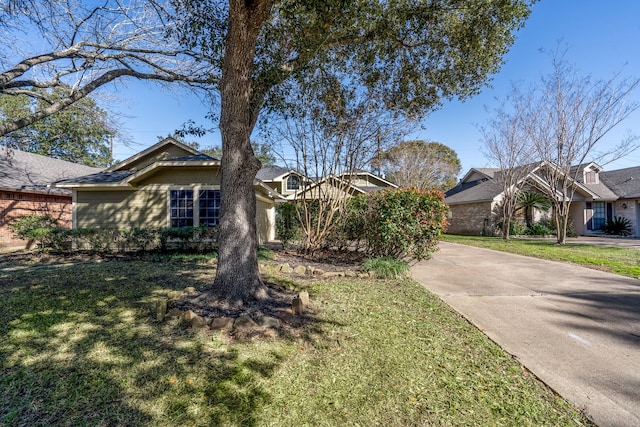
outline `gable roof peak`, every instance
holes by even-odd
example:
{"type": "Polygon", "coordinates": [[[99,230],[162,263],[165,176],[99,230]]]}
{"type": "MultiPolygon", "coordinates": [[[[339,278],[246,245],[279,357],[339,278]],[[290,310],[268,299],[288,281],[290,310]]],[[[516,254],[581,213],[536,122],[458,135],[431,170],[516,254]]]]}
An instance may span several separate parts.
{"type": "Polygon", "coordinates": [[[140,152],[106,169],[106,172],[112,172],[120,170],[152,152],[169,145],[173,145],[196,156],[203,155],[201,152],[185,144],[178,141],[172,137],[167,137],[162,140],[140,152]]]}

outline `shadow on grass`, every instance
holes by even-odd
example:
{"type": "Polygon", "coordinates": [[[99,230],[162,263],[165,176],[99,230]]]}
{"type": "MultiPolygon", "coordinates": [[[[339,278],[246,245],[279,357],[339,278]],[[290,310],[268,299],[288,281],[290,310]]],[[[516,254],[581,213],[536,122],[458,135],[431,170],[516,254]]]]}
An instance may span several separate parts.
{"type": "MultiPolygon", "coordinates": [[[[207,266],[163,263],[125,262],[109,262],[74,266],[0,273],[0,397],[0,425],[258,425],[257,414],[272,398],[264,386],[264,379],[271,377],[294,345],[286,340],[252,347],[250,343],[230,344],[219,334],[204,334],[185,329],[176,324],[152,322],[147,303],[154,297],[172,289],[182,289],[187,286],[202,287],[213,279],[207,266]]],[[[309,334],[322,333],[320,326],[309,326],[309,334]]]]}

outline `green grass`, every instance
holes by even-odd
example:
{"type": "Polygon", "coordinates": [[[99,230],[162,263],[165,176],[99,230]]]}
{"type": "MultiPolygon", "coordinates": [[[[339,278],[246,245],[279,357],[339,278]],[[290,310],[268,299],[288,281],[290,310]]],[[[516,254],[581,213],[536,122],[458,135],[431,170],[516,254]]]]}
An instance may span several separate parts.
{"type": "Polygon", "coordinates": [[[640,278],[640,252],[636,249],[592,245],[573,243],[569,240],[565,245],[557,245],[554,239],[532,239],[516,238],[506,241],[498,237],[463,236],[453,235],[442,235],[442,241],[463,244],[551,260],[571,262],[587,267],[610,272],[633,278],[640,278]]]}
{"type": "Polygon", "coordinates": [[[575,409],[536,380],[513,359],[433,295],[410,279],[381,281],[349,280],[298,282],[297,286],[310,292],[314,313],[298,337],[239,342],[221,334],[194,332],[169,323],[153,323],[147,303],[170,290],[209,285],[213,279],[210,265],[166,258],[159,263],[151,260],[119,261],[50,267],[0,269],[0,425],[21,426],[166,426],[170,425],[217,426],[457,425],[548,426],[589,425],[575,409]]]}

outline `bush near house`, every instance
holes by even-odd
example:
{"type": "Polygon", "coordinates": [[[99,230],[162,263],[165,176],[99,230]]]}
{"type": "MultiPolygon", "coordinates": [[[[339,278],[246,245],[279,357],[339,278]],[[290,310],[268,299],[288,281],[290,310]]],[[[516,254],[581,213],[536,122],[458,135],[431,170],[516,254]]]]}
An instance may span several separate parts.
{"type": "MultiPolygon", "coordinates": [[[[400,189],[391,189],[352,197],[341,214],[339,221],[324,243],[323,247],[343,250],[350,248],[362,249],[367,255],[376,258],[389,258],[401,259],[408,258],[418,260],[426,259],[436,250],[439,237],[446,229],[446,216],[448,209],[444,202],[444,194],[438,190],[400,189]]],[[[296,205],[287,203],[278,207],[277,236],[287,245],[296,239],[301,229],[295,214],[296,205]]]]}
{"type": "Polygon", "coordinates": [[[59,227],[56,221],[47,215],[33,215],[23,217],[15,221],[10,225],[10,229],[20,238],[34,242],[38,250],[49,250],[57,252],[69,251],[73,240],[78,249],[101,253],[110,253],[114,251],[146,251],[152,249],[158,249],[162,251],[177,249],[183,252],[195,251],[202,252],[215,250],[217,243],[217,227],[177,227],[155,228],[135,228],[122,230],[90,228],[70,229],[59,227]]]}

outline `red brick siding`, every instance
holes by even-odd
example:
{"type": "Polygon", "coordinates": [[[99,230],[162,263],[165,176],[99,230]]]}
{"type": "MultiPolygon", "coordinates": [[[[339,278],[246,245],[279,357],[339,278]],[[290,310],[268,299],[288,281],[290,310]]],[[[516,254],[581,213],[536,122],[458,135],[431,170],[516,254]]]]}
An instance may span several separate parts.
{"type": "Polygon", "coordinates": [[[28,242],[15,238],[12,231],[7,226],[18,218],[34,214],[42,215],[47,214],[58,220],[60,226],[71,228],[72,214],[72,200],[71,196],[50,195],[5,191],[0,191],[0,248],[23,248],[27,246],[28,242]]]}

